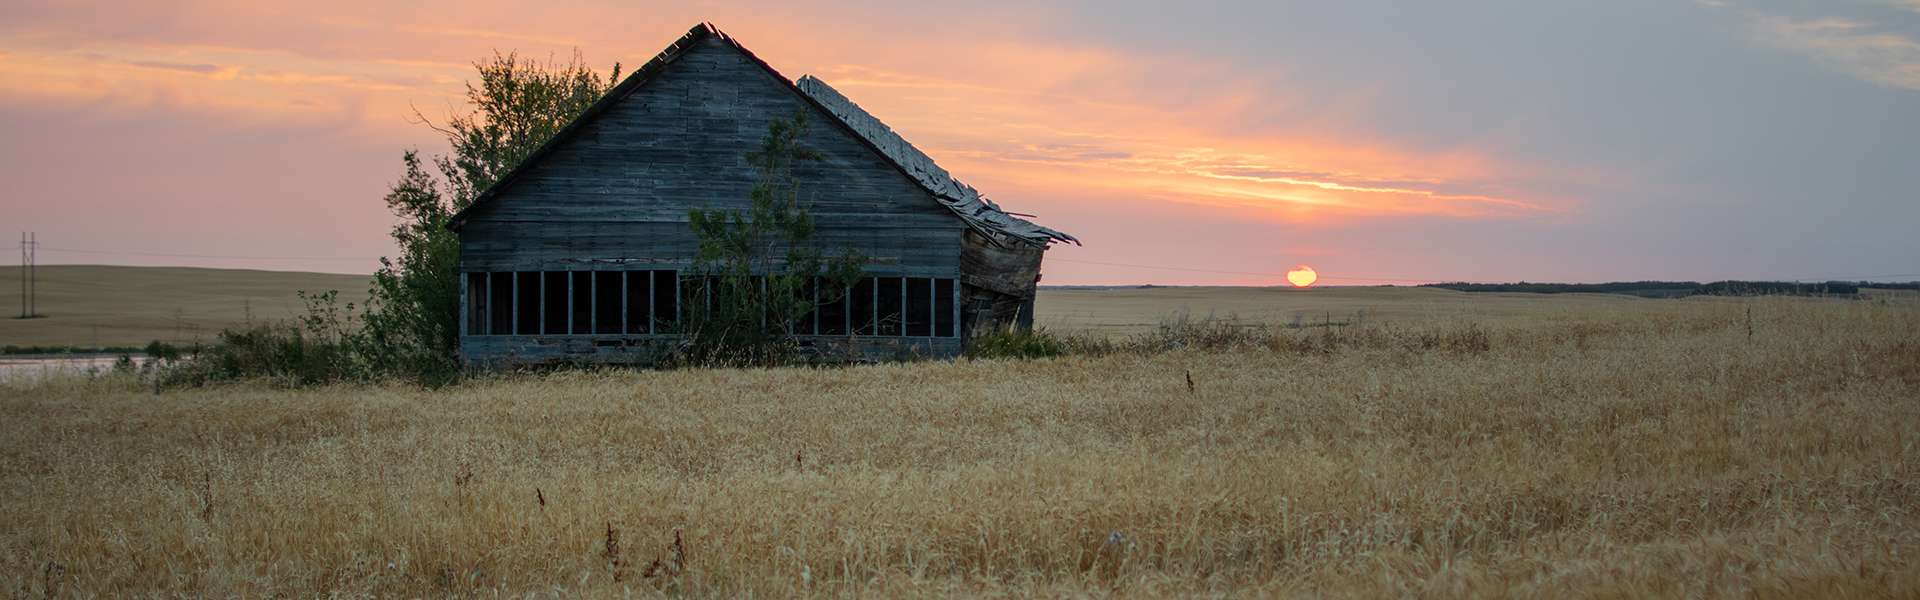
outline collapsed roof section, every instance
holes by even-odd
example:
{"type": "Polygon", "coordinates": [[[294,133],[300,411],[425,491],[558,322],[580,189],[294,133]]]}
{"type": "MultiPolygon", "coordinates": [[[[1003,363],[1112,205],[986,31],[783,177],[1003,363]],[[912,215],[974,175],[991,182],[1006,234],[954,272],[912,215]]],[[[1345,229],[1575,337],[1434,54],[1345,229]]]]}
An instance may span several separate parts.
{"type": "Polygon", "coordinates": [[[798,89],[862,138],[927,190],[971,227],[998,241],[1012,241],[1043,245],[1055,241],[1079,243],[1073,236],[1008,214],[974,188],[961,182],[893,130],[822,80],[807,74],[795,82],[798,89]]]}

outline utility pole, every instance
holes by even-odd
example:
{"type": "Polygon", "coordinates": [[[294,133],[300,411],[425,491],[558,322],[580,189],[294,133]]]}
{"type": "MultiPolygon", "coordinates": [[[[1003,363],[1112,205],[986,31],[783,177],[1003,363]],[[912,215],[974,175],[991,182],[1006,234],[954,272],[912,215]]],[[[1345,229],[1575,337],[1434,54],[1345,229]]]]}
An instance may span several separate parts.
{"type": "Polygon", "coordinates": [[[37,317],[37,232],[30,232],[28,246],[29,299],[28,308],[29,317],[37,317]]]}
{"type": "Polygon", "coordinates": [[[22,232],[20,245],[21,255],[20,269],[21,285],[21,310],[20,319],[27,319],[29,312],[28,303],[28,259],[27,244],[28,236],[26,232],[22,232]]]}

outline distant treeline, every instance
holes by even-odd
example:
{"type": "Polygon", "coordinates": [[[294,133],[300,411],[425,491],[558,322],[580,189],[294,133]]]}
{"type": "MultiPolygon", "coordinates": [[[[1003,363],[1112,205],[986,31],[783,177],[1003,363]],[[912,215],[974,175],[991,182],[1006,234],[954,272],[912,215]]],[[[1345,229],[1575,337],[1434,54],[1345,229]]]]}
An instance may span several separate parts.
{"type": "Polygon", "coordinates": [[[1654,298],[1671,298],[1698,295],[1723,295],[1744,296],[1748,295],[1845,296],[1857,295],[1861,288],[1879,288],[1920,290],[1920,282],[1896,283],[1845,282],[1835,281],[1812,283],[1769,281],[1720,281],[1705,283],[1686,281],[1637,281],[1584,284],[1519,282],[1515,283],[1470,283],[1460,282],[1427,284],[1420,286],[1474,292],[1574,293],[1597,293],[1620,294],[1654,298]]]}

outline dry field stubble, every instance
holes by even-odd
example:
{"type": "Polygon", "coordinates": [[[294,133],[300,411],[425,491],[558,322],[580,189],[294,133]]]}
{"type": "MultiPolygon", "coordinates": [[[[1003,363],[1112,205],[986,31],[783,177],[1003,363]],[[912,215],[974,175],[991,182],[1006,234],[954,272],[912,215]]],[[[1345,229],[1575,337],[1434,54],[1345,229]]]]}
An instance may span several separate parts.
{"type": "Polygon", "coordinates": [[[8,594],[342,595],[425,596],[484,594],[765,596],[814,595],[1382,595],[1910,597],[1920,593],[1920,480],[1915,461],[1920,405],[1920,313],[1911,302],[1652,301],[1602,316],[1286,331],[1280,348],[995,362],[922,363],[829,370],[704,370],[507,377],[434,392],[391,386],[287,391],[241,386],[154,395],[125,380],[66,380],[0,387],[0,587],[8,594]]]}

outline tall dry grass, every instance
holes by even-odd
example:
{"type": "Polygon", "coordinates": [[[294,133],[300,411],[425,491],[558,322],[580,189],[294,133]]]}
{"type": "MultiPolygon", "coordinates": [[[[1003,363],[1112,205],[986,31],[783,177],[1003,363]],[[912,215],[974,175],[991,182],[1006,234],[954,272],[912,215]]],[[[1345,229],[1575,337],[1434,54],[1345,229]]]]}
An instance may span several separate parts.
{"type": "Polygon", "coordinates": [[[9,595],[399,596],[684,594],[698,596],[1271,595],[1911,597],[1920,593],[1920,470],[1920,312],[1912,304],[1786,300],[1649,302],[1603,315],[1289,333],[1374,341],[1307,346],[1281,343],[1014,362],[923,363],[828,370],[703,370],[506,377],[430,392],[395,386],[286,391],[242,385],[155,395],[126,381],[70,379],[0,387],[0,590],[9,595]]]}

